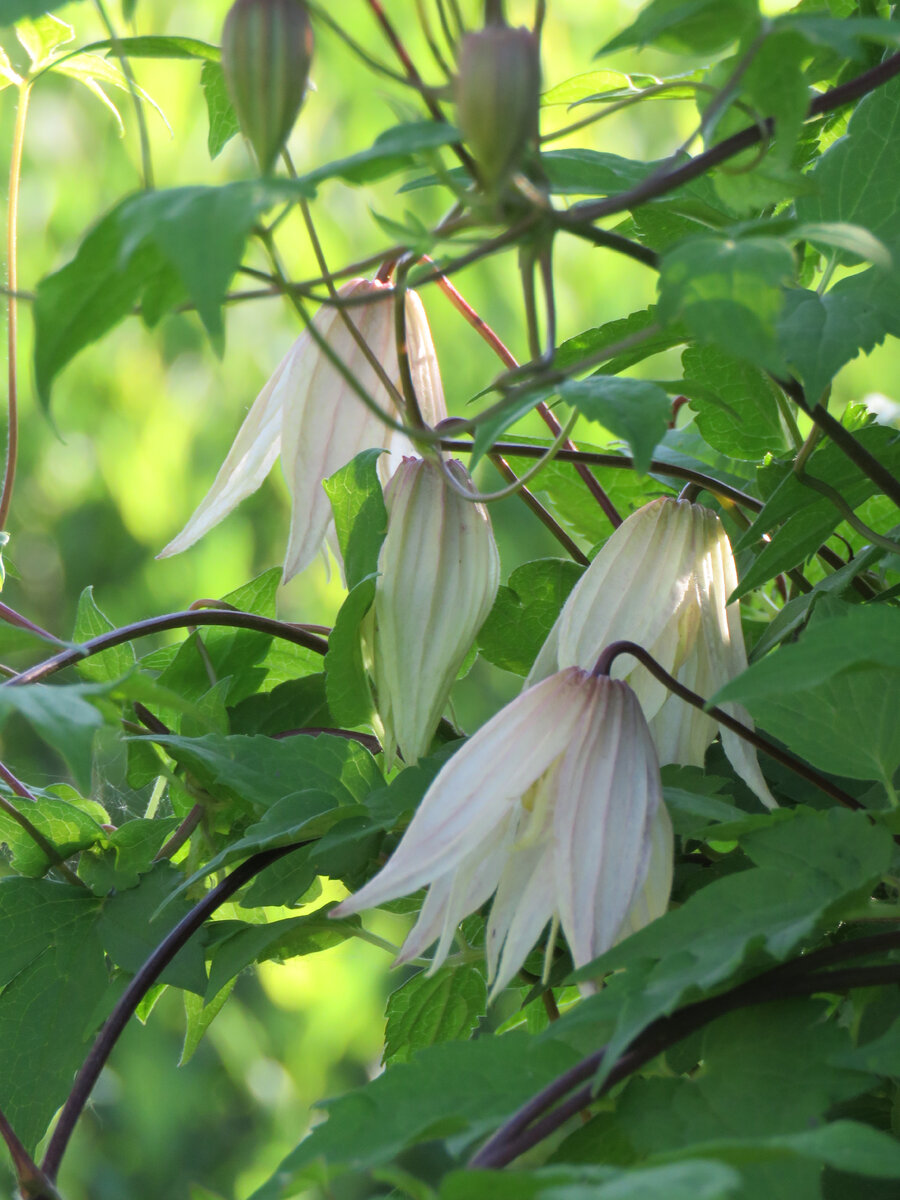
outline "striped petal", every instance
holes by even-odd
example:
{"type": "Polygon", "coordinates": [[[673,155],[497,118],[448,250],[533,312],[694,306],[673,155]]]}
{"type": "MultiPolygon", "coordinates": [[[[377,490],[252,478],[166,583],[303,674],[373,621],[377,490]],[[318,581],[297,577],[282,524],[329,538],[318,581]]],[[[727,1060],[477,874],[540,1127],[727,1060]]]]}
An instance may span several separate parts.
{"type": "Polygon", "coordinates": [[[584,673],[573,668],[556,675],[515,698],[479,730],[440,771],[422,801],[395,853],[380,873],[339,907],[341,913],[355,912],[410,893],[453,870],[481,845],[517,804],[523,794],[564,751],[591,696],[584,686],[584,673]]]}
{"type": "MultiPolygon", "coordinates": [[[[365,449],[387,446],[390,432],[314,342],[306,354],[294,361],[285,380],[282,437],[282,466],[292,497],[291,525],[284,567],[285,582],[311,563],[321,547],[332,516],[330,503],[321,482],[365,449]]],[[[320,309],[315,318],[316,328],[337,357],[358,382],[384,409],[394,412],[389,394],[335,307],[320,309]]],[[[392,381],[398,376],[393,335],[392,307],[388,299],[346,309],[362,339],[392,381]]],[[[375,295],[387,285],[355,279],[340,289],[342,298],[375,295]]]]}
{"type": "Polygon", "coordinates": [[[240,428],[232,446],[209,491],[184,528],[156,557],[163,558],[184,551],[217,524],[244,499],[260,487],[272,467],[281,447],[282,406],[284,395],[284,379],[294,361],[307,352],[309,334],[304,334],[293,345],[257,397],[240,428]]]}

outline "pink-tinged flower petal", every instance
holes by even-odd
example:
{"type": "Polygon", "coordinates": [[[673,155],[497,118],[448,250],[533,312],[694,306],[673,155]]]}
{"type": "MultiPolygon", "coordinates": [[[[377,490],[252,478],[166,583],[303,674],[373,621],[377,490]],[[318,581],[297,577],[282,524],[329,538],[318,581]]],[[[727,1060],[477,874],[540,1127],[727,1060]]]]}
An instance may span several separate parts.
{"type": "MultiPolygon", "coordinates": [[[[390,431],[364,403],[326,355],[315,345],[302,361],[296,360],[285,381],[282,439],[282,466],[292,497],[291,526],[284,568],[286,582],[311,562],[322,545],[332,515],[330,503],[321,482],[365,449],[387,446],[390,431]]],[[[336,308],[321,309],[314,319],[317,329],[333,351],[362,386],[383,408],[393,413],[391,398],[336,308]]],[[[392,307],[389,300],[380,300],[346,310],[355,327],[392,381],[398,374],[393,336],[392,307]]],[[[339,290],[342,297],[377,294],[385,285],[356,279],[339,290]]]]}
{"type": "Polygon", "coordinates": [[[455,870],[441,876],[432,883],[417,921],[404,943],[395,965],[401,965],[421,955],[434,941],[438,942],[428,974],[434,973],[443,964],[450,950],[460,922],[483,905],[496,889],[508,856],[514,830],[514,821],[510,813],[455,870]]]}
{"type": "MultiPolygon", "coordinates": [[[[489,518],[484,507],[467,501],[447,487],[435,462],[409,458],[401,464],[387,492],[388,530],[380,555],[374,605],[374,679],[386,761],[390,765],[397,747],[410,764],[426,753],[463,660],[493,604],[499,586],[500,562],[489,518]]],[[[461,465],[453,460],[445,465],[464,484],[469,478],[461,465]]]]}
{"type": "Polygon", "coordinates": [[[426,424],[432,428],[448,416],[443,387],[436,353],[425,309],[418,294],[408,290],[405,295],[405,307],[407,350],[411,375],[421,414],[426,424]]]}
{"type": "MultiPolygon", "coordinates": [[[[663,498],[649,503],[628,517],[604,545],[571,593],[529,676],[529,683],[559,668],[574,665],[590,670],[604,646],[618,640],[632,640],[646,647],[669,670],[678,664],[692,635],[691,614],[685,614],[692,579],[694,535],[690,504],[663,498]]],[[[656,712],[666,699],[666,689],[625,655],[614,666],[613,677],[629,679],[648,714],[656,712]]]]}
{"type": "Polygon", "coordinates": [[[305,353],[310,339],[305,333],[293,345],[257,397],[240,428],[233,444],[209,491],[184,528],[156,557],[161,558],[182,552],[215,526],[244,499],[260,487],[278,456],[281,444],[282,400],[283,380],[293,361],[305,353]]]}
{"type": "Polygon", "coordinates": [[[644,882],[649,864],[651,826],[661,802],[661,785],[655,749],[638,701],[628,685],[605,678],[591,679],[595,697],[555,774],[554,830],[556,835],[556,868],[560,918],[576,967],[587,963],[611,946],[634,898],[644,882]]]}
{"type": "Polygon", "coordinates": [[[510,981],[522,965],[542,931],[556,913],[556,902],[552,843],[545,842],[513,848],[500,879],[492,906],[486,934],[486,946],[489,980],[492,984],[489,1000],[493,999],[510,981]]]}
{"type": "Polygon", "coordinates": [[[657,810],[650,832],[651,841],[649,866],[644,884],[637,892],[615,939],[619,941],[642,928],[665,913],[668,907],[673,878],[674,848],[674,834],[671,819],[663,802],[657,810]]]}
{"type": "Polygon", "coordinates": [[[428,790],[397,849],[382,871],[339,907],[342,914],[355,912],[410,893],[455,868],[482,843],[518,802],[519,798],[564,751],[591,696],[584,686],[585,673],[575,668],[559,673],[518,696],[489,721],[444,766],[428,790]]]}

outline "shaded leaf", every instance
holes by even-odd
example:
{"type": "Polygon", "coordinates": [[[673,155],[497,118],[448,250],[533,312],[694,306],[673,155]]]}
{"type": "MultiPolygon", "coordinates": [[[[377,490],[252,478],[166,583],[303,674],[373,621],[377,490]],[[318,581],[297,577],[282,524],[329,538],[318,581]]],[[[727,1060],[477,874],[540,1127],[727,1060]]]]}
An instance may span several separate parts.
{"type": "Polygon", "coordinates": [[[734,458],[757,461],[767,453],[781,453],[788,447],[779,412],[776,386],[755,366],[716,346],[690,346],[683,352],[682,361],[690,407],[697,415],[695,424],[709,445],[734,458]],[[695,383],[710,388],[723,403],[713,403],[702,392],[690,386],[695,383]]]}
{"type": "Polygon", "coordinates": [[[340,727],[352,728],[369,722],[374,712],[374,703],[368,678],[363,662],[360,626],[373,603],[375,591],[375,577],[371,576],[360,581],[349,593],[339,611],[329,641],[328,653],[325,658],[326,694],[329,708],[340,727]]]}
{"type": "MultiPolygon", "coordinates": [[[[104,901],[98,931],[106,951],[117,965],[131,974],[136,973],[174,926],[192,909],[193,905],[179,899],[171,900],[161,911],[157,911],[182,882],[183,874],[167,862],[160,862],[141,879],[137,887],[114,894],[104,901]]],[[[205,932],[201,930],[194,934],[158,976],[161,981],[202,995],[207,987],[203,951],[205,932]]]]}
{"type": "Polygon", "coordinates": [[[851,606],[843,616],[812,623],[796,643],[783,646],[748,669],[720,691],[714,701],[739,699],[758,723],[807,760],[826,771],[853,778],[890,780],[900,763],[900,726],[895,717],[900,708],[900,612],[887,606],[851,606]]]}
{"type": "Polygon", "coordinates": [[[377,468],[378,460],[384,450],[372,449],[363,451],[338,471],[322,483],[330,500],[343,561],[348,590],[352,590],[360,582],[377,571],[380,548],[387,531],[387,513],[377,468]]]}
{"type": "Polygon", "coordinates": [[[436,1043],[467,1039],[486,1011],[487,989],[483,973],[474,966],[443,967],[432,975],[419,972],[391,993],[386,1011],[385,1046],[383,1061],[387,1064],[409,1062],[414,1052],[436,1043]]]}
{"type": "Polygon", "coordinates": [[[711,53],[746,35],[759,21],[757,0],[652,0],[642,10],[632,25],[605,44],[600,52],[604,54],[627,47],[653,44],[676,53],[711,53]]]}
{"type": "Polygon", "coordinates": [[[329,1119],[316,1127],[284,1161],[274,1176],[254,1193],[253,1200],[269,1200],[294,1195],[305,1181],[327,1179],[351,1169],[364,1169],[391,1161],[402,1149],[432,1138],[453,1134],[457,1146],[469,1143],[498,1124],[534,1093],[578,1060],[574,1050],[550,1040],[536,1046],[526,1035],[514,1032],[501,1037],[433,1046],[419,1052],[411,1063],[392,1066],[368,1085],[328,1103],[329,1119]]]}
{"type": "MultiPolygon", "coordinates": [[[[88,679],[98,682],[104,682],[121,678],[133,668],[135,661],[134,651],[130,643],[123,643],[100,653],[80,660],[77,664],[78,672],[88,679]]],[[[81,644],[116,627],[97,606],[93,596],[93,586],[87,586],[79,598],[72,640],[81,644]]]]}
{"type": "Polygon", "coordinates": [[[635,468],[640,475],[647,471],[655,448],[666,432],[671,416],[671,403],[665,390],[651,381],[610,375],[593,375],[586,379],[566,381],[559,386],[559,395],[589,420],[598,422],[611,433],[627,442],[633,454],[635,468]]]}
{"type": "Polygon", "coordinates": [[[205,61],[201,71],[201,85],[206,103],[209,123],[208,150],[210,158],[214,160],[226,145],[240,130],[239,124],[228,94],[223,71],[220,64],[214,61],[205,61]]]}
{"type": "Polygon", "coordinates": [[[790,956],[826,922],[867,896],[890,860],[893,846],[888,831],[871,825],[863,814],[830,808],[825,812],[795,817],[746,836],[743,849],[759,867],[720,878],[695,892],[680,908],[670,911],[575,974],[577,978],[594,978],[612,971],[601,994],[589,998],[554,1024],[554,1037],[606,1019],[614,1026],[605,1062],[608,1068],[642,1029],[657,1017],[720,986],[737,973],[752,973],[790,956]]]}
{"type": "Polygon", "coordinates": [[[738,240],[705,236],[692,238],[680,243],[663,255],[660,266],[658,311],[664,322],[679,317],[699,342],[712,344],[732,355],[776,372],[783,369],[775,338],[776,324],[783,302],[782,286],[792,278],[794,269],[792,252],[780,240],[764,237],[749,237],[738,240]]]}
{"type": "Polygon", "coordinates": [[[582,568],[567,560],[544,559],[527,563],[513,571],[506,585],[501,585],[493,607],[478,635],[478,650],[488,661],[501,668],[523,676],[527,675],[539,651],[551,629],[570,591],[583,573],[582,568]]]}

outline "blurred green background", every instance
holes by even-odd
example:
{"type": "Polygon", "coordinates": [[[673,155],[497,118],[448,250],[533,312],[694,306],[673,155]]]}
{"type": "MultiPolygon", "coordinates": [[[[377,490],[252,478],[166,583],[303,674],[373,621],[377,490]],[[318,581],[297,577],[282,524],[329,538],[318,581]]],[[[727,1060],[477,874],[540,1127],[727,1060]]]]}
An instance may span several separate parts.
{"type": "MultiPolygon", "coordinates": [[[[261,490],[187,553],[158,563],[153,557],[181,527],[205,493],[247,408],[300,329],[285,301],[275,298],[228,309],[226,355],[216,359],[194,315],[171,315],[152,333],[132,319],[78,356],[56,381],[51,420],[39,411],[31,383],[31,329],[27,303],[20,315],[21,458],[11,517],[5,602],[60,636],[70,636],[79,593],[92,584],[98,604],[117,625],[186,606],[199,597],[219,597],[282,559],[289,518],[286,488],[277,467],[261,490]]],[[[189,1197],[192,1183],[244,1200],[301,1137],[317,1099],[350,1088],[379,1068],[384,997],[396,983],[384,952],[354,940],[330,951],[244,977],[190,1064],[178,1067],[185,1018],[179,994],[164,993],[145,1026],[136,1023],[123,1039],[83,1121],[60,1179],[66,1200],[189,1197]]],[[[28,125],[20,208],[20,286],[27,290],[71,257],[89,225],[139,184],[139,143],[129,97],[117,93],[126,137],[95,98],[71,80],[48,75],[36,86],[28,125]]],[[[414,94],[369,74],[330,31],[319,27],[310,93],[289,145],[299,171],[365,147],[399,116],[418,116],[414,94]]],[[[211,163],[199,63],[135,61],[137,80],[162,107],[172,131],[147,108],[157,186],[223,182],[252,175],[251,157],[238,137],[211,163]]],[[[562,239],[555,250],[560,339],[643,307],[654,300],[655,277],[645,266],[562,239]]],[[[446,198],[431,189],[397,197],[397,179],[359,190],[336,181],[323,184],[314,212],[332,266],[370,254],[386,243],[371,210],[400,219],[406,207],[428,224],[440,216],[446,198]]],[[[592,68],[595,50],[629,20],[638,5],[628,0],[550,0],[544,47],[545,87],[592,68]]],[[[690,102],[634,107],[568,141],[642,159],[662,156],[690,131],[697,116],[690,102]]],[[[499,363],[434,289],[423,296],[434,331],[451,412],[457,412],[498,373],[499,363]]],[[[454,282],[520,357],[527,356],[513,252],[459,273],[454,282]]],[[[133,32],[183,34],[218,43],[226,0],[137,0],[133,32]]],[[[339,577],[318,561],[281,592],[279,613],[287,619],[331,623],[342,596],[339,577]]],[[[558,553],[556,544],[519,502],[510,498],[492,510],[506,575],[525,559],[558,553]]],[[[453,706],[462,725],[470,728],[517,690],[521,681],[479,663],[457,689],[453,706]]],[[[837,404],[896,387],[900,357],[896,343],[846,367],[835,386],[837,404]]],[[[364,0],[335,0],[329,10],[363,45],[388,62],[392,58],[364,0]]],[[[280,225],[279,247],[295,279],[318,273],[298,217],[280,225]]],[[[428,79],[436,78],[415,23],[415,0],[384,0],[428,79]]],[[[669,74],[698,65],[660,54],[629,52],[609,63],[620,69],[669,74]]],[[[85,0],[58,9],[82,44],[106,36],[93,5],[85,0]]],[[[14,115],[13,90],[0,93],[0,144],[7,165],[14,115]]],[[[64,777],[62,765],[46,756],[32,763],[28,781],[38,786],[64,777]]],[[[17,667],[40,657],[40,648],[6,654],[0,635],[0,657],[17,667]]],[[[676,354],[643,370],[670,379],[679,371],[676,354]]],[[[0,756],[16,760],[21,727],[10,726],[0,756]]],[[[0,42],[16,63],[24,60],[11,29],[0,29],[0,42]]],[[[544,132],[567,123],[565,108],[546,108],[544,132]]],[[[513,0],[509,16],[529,20],[532,3],[513,0]]],[[[499,482],[488,466],[479,477],[484,488],[499,482]]],[[[521,432],[540,435],[544,427],[525,422],[521,432]]],[[[480,4],[462,3],[474,24],[480,4]]],[[[0,1162],[0,1195],[11,1186],[0,1162]]],[[[388,923],[383,932],[394,941],[403,933],[388,923]]],[[[602,441],[595,426],[583,440],[602,441]]]]}

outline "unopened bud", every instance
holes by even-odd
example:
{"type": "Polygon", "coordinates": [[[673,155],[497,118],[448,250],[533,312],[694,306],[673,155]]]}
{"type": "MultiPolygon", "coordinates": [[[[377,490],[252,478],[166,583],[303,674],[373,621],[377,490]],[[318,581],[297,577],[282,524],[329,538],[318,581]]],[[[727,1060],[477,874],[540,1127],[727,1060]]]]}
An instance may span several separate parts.
{"type": "Polygon", "coordinates": [[[250,142],[263,172],[270,171],[293,126],[305,95],[313,50],[313,33],[304,0],[236,0],[228,13],[222,35],[222,65],[228,90],[241,130],[250,142]]]}
{"type": "Polygon", "coordinates": [[[456,91],[458,124],[473,154],[483,182],[489,188],[495,187],[519,162],[528,145],[537,139],[540,90],[540,59],[537,39],[528,29],[497,25],[464,36],[460,47],[456,91]]]}
{"type": "MultiPolygon", "coordinates": [[[[391,762],[398,746],[408,764],[426,754],[461,665],[494,602],[499,584],[499,559],[489,517],[483,505],[470,502],[446,486],[437,463],[407,457],[395,473],[385,494],[390,522],[380,556],[374,603],[374,673],[378,707],[384,730],[384,748],[387,761],[391,762]]],[[[463,487],[469,484],[464,466],[453,459],[445,467],[463,487]]]]}

